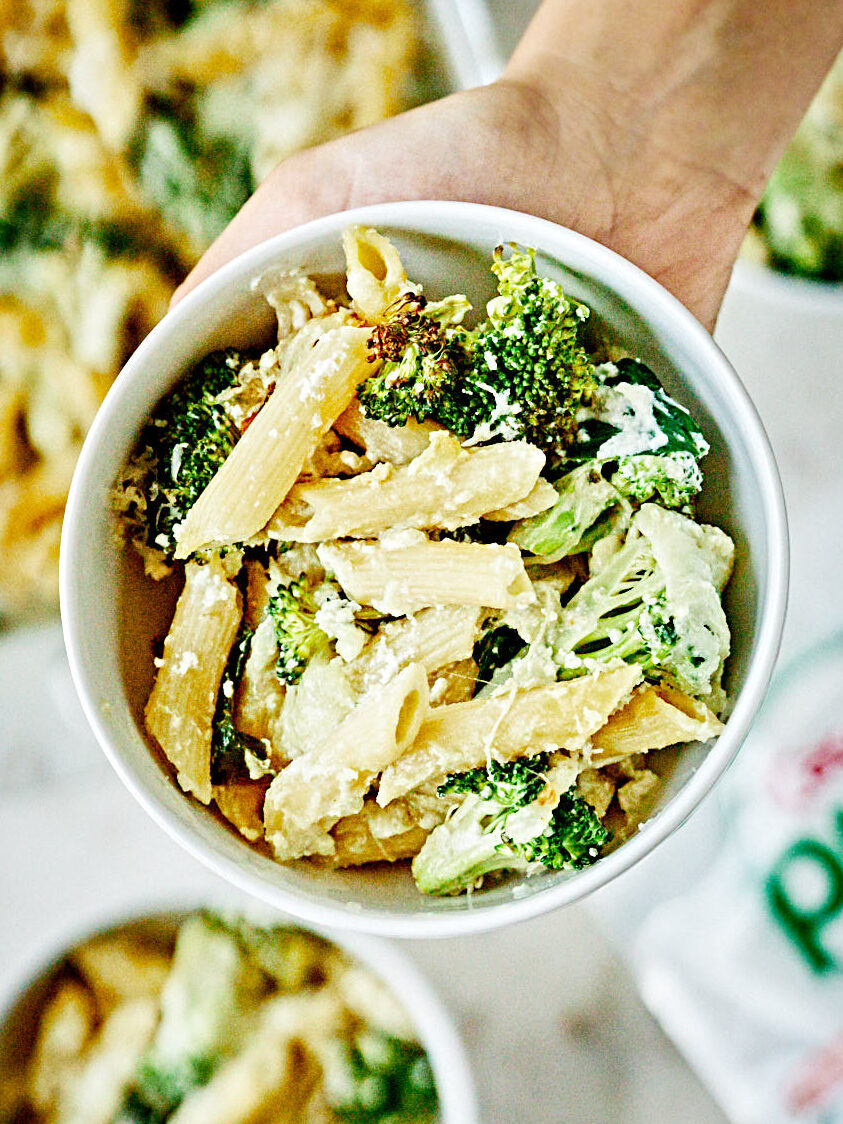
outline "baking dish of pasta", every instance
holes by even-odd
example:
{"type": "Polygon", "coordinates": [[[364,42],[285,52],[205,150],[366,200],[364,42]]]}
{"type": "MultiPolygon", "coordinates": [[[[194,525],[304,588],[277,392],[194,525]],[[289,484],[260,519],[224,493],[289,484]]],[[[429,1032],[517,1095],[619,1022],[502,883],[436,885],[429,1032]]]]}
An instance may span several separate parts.
{"type": "Polygon", "coordinates": [[[407,274],[394,245],[374,228],[350,227],[343,236],[347,276],[335,299],[305,272],[269,270],[255,282],[277,316],[277,344],[264,351],[219,350],[203,358],[156,408],[121,476],[114,500],[123,532],[154,580],[185,574],[145,708],[145,729],[190,797],[215,808],[248,840],[284,862],[300,859],[342,867],[410,859],[418,888],[434,896],[474,890],[507,874],[584,868],[629,836],[654,806],[660,782],[646,755],[718,735],[728,703],[720,683],[731,640],[720,597],[732,571],[733,541],[721,530],[693,519],[708,442],[686,408],[668,395],[648,366],[583,333],[590,310],[537,270],[531,251],[498,246],[491,263],[498,291],[472,328],[468,298],[455,293],[433,302],[407,274]]]}

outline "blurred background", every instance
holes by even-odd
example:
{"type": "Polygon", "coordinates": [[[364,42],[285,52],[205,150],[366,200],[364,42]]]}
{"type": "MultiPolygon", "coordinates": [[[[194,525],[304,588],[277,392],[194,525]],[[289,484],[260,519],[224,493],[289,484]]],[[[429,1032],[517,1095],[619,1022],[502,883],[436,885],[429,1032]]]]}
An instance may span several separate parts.
{"type": "MultiPolygon", "coordinates": [[[[292,152],[497,74],[538,3],[525,0],[0,0],[0,706],[0,898],[6,905],[0,939],[0,962],[11,975],[35,939],[93,902],[119,905],[211,887],[215,880],[169,843],[123,790],[93,744],[72,692],[57,622],[57,560],[63,508],[76,457],[99,402],[130,352],[163,314],[175,286],[275,163],[292,152]]],[[[737,768],[693,820],[654,855],[587,904],[498,934],[410,947],[463,1028],[487,1120],[544,1122],[843,1121],[843,722],[843,658],[831,636],[843,626],[843,469],[841,361],[843,350],[843,67],[828,79],[768,188],[734,275],[715,335],[757,404],[779,460],[791,520],[792,591],[779,684],[737,768]],[[793,785],[805,799],[783,799],[775,780],[795,768],[793,785]]]]}

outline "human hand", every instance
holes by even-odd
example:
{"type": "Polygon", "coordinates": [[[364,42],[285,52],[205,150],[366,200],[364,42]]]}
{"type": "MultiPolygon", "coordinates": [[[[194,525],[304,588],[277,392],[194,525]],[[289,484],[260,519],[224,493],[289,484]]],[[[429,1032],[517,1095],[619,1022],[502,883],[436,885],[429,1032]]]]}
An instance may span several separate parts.
{"type": "MultiPolygon", "coordinates": [[[[357,206],[406,199],[448,199],[488,203],[535,214],[582,232],[630,259],[668,288],[711,330],[740,244],[769,173],[837,47],[805,53],[801,73],[775,103],[766,99],[778,60],[776,34],[794,34],[770,11],[755,12],[754,0],[708,0],[702,20],[696,0],[675,0],[668,17],[662,0],[639,0],[632,20],[627,0],[597,0],[583,15],[565,0],[547,0],[500,82],[446,98],[283,161],[268,177],[194,269],[175,296],[177,300],[224,263],[268,237],[321,216],[357,206]],[[754,127],[749,129],[741,95],[756,97],[754,127]],[[750,24],[733,43],[733,24],[741,19],[750,24]],[[759,71],[745,75],[749,58],[759,71]]],[[[843,26],[841,0],[823,0],[819,6],[834,10],[843,26]]],[[[791,7],[800,0],[774,0],[774,7],[791,7]]]]}
{"type": "Polygon", "coordinates": [[[717,261],[703,252],[688,259],[667,249],[679,246],[681,230],[668,230],[664,213],[651,215],[651,206],[620,208],[618,200],[624,189],[618,170],[589,134],[593,123],[572,121],[561,136],[553,110],[530,87],[507,81],[455,95],[287,159],[274,170],[197,265],[176,294],[176,301],[227,261],[269,237],[316,218],[353,207],[398,200],[447,199],[487,203],[539,215],[593,237],[639,264],[674,292],[710,327],[748,219],[725,212],[718,216],[718,235],[711,231],[717,261]]]}

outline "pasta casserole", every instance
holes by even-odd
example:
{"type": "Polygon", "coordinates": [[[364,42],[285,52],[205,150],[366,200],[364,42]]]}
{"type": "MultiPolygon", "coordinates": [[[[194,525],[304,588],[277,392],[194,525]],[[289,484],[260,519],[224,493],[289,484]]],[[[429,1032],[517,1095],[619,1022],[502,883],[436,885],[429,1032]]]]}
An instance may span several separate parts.
{"type": "Polygon", "coordinates": [[[46,999],[37,1014],[32,1044],[18,1072],[0,1077],[0,1115],[11,1124],[312,1124],[430,1124],[437,1118],[437,1094],[429,1063],[405,1011],[377,975],[313,933],[287,927],[261,928],[242,919],[197,912],[176,925],[169,918],[152,918],[97,935],[69,951],[48,985],[46,999]]]}
{"type": "Polygon", "coordinates": [[[103,395],[131,351],[165,312],[173,289],[277,161],[296,151],[365,125],[442,91],[420,48],[419,30],[409,0],[72,0],[16,0],[0,4],[0,527],[0,613],[15,613],[56,603],[58,546],[66,495],[79,449],[103,395]]]}
{"type": "Polygon", "coordinates": [[[582,868],[622,841],[651,811],[673,747],[717,736],[727,704],[721,681],[731,639],[720,597],[733,567],[733,543],[723,531],[693,518],[708,442],[687,409],[668,395],[650,367],[586,336],[589,309],[536,270],[533,252],[514,246],[495,250],[491,266],[499,290],[473,328],[465,295],[432,300],[407,276],[395,246],[376,230],[353,227],[345,232],[346,293],[335,301],[303,273],[270,271],[257,284],[277,315],[277,344],[262,352],[217,351],[200,361],[156,408],[114,492],[120,525],[154,580],[178,573],[181,589],[145,711],[146,730],[191,798],[215,809],[248,840],[284,863],[300,859],[341,867],[411,859],[416,884],[425,894],[455,894],[520,873],[582,868]]]}

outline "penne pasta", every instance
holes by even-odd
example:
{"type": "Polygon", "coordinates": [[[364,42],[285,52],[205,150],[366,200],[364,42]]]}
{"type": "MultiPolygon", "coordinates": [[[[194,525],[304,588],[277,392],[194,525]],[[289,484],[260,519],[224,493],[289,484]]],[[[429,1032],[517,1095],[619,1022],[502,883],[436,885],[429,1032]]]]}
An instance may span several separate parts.
{"type": "Polygon", "coordinates": [[[478,689],[478,666],[474,658],[467,658],[442,667],[437,671],[431,684],[431,706],[440,706],[469,701],[478,689]]]}
{"type": "Polygon", "coordinates": [[[264,837],[264,826],[262,816],[263,806],[268,785],[266,781],[247,781],[240,783],[233,782],[223,785],[215,785],[212,789],[213,798],[222,816],[237,829],[243,837],[252,843],[264,837]]]}
{"type": "Polygon", "coordinates": [[[414,857],[420,850],[431,831],[417,826],[412,826],[398,833],[381,838],[374,835],[366,818],[361,814],[340,820],[331,833],[335,848],[334,853],[328,861],[336,868],[344,868],[378,862],[394,862],[414,857]]]}
{"type": "Polygon", "coordinates": [[[168,958],[161,949],[153,945],[140,944],[127,938],[110,935],[106,937],[94,937],[75,949],[72,955],[72,965],[93,993],[100,1013],[111,1011],[120,1003],[142,997],[158,996],[162,988],[169,968],[168,958]]]}
{"type": "Polygon", "coordinates": [[[598,768],[637,753],[642,753],[689,741],[703,741],[716,736],[723,730],[723,724],[703,703],[665,685],[644,687],[595,734],[589,759],[590,766],[598,768]]]}
{"type": "Polygon", "coordinates": [[[406,668],[385,686],[372,688],[326,740],[285,767],[271,783],[264,806],[264,820],[267,838],[277,858],[287,860],[311,854],[332,854],[336,846],[328,833],[337,821],[362,809],[365,797],[376,776],[400,755],[414,739],[428,709],[428,688],[426,675],[421,665],[413,664],[406,668]]]}
{"type": "Polygon", "coordinates": [[[424,609],[412,616],[384,624],[370,645],[351,665],[351,673],[364,689],[376,684],[387,682],[397,671],[411,663],[419,663],[429,676],[449,664],[468,659],[472,653],[481,615],[480,608],[459,605],[450,605],[424,609]]]}
{"type": "Polygon", "coordinates": [[[490,760],[505,761],[521,756],[560,749],[576,755],[585,751],[591,739],[613,713],[626,702],[642,675],[639,668],[626,665],[547,686],[515,691],[502,696],[439,707],[429,713],[411,747],[396,762],[384,770],[378,787],[377,802],[382,806],[435,779],[482,766],[490,760]]]}
{"type": "Polygon", "coordinates": [[[554,506],[558,499],[558,493],[551,483],[540,478],[529,493],[522,498],[498,509],[486,512],[484,518],[490,521],[510,522],[533,516],[554,506]]]}
{"type": "Polygon", "coordinates": [[[377,231],[353,225],[345,230],[342,241],[346,260],[347,280],[346,285],[349,295],[357,309],[366,319],[378,321],[384,313],[403,293],[415,291],[417,287],[410,284],[397,250],[391,242],[377,231]]]}
{"type": "Polygon", "coordinates": [[[177,771],[177,779],[182,788],[207,805],[211,799],[210,758],[213,719],[222,675],[241,620],[242,598],[237,588],[215,564],[188,563],[185,572],[185,586],[179,598],[154,685],[145,710],[146,727],[177,771]]]}
{"type": "Polygon", "coordinates": [[[532,862],[557,871],[590,865],[650,809],[660,777],[646,768],[648,751],[716,737],[729,633],[720,596],[732,566],[733,544],[723,531],[698,524],[692,515],[708,441],[689,411],[665,392],[656,373],[636,358],[603,363],[579,328],[589,311],[536,268],[534,251],[498,245],[491,262],[497,293],[472,325],[470,300],[456,292],[433,301],[408,279],[396,247],[378,231],[352,227],[343,235],[349,300],[334,280],[324,296],[315,277],[270,270],[257,284],[278,316],[278,345],[257,357],[226,352],[207,356],[153,415],[117,489],[116,507],[146,562],[151,542],[165,569],[200,548],[243,567],[245,608],[212,712],[213,682],[204,687],[200,725],[194,699],[182,719],[195,722],[184,742],[174,712],[177,625],[149,711],[184,784],[208,798],[240,833],[282,862],[311,857],[335,868],[413,857],[412,875],[421,893],[463,893],[532,862]],[[210,459],[192,455],[193,411],[204,416],[210,459]],[[206,748],[210,720],[214,786],[208,783],[206,748]]]}
{"type": "Polygon", "coordinates": [[[62,1090],[54,1119],[60,1124],[110,1124],[118,1111],[126,1088],[144,1051],[151,1040],[158,1019],[158,1004],[153,998],[138,998],[120,1004],[106,1018],[89,1050],[85,1053],[78,1071],[62,1090]]]}
{"type": "Polygon", "coordinates": [[[486,512],[505,507],[531,494],[545,462],[545,455],[532,445],[519,441],[466,451],[452,435],[442,432],[431,435],[426,451],[406,465],[395,467],[384,464],[348,480],[329,479],[295,485],[286,501],[273,516],[265,530],[269,537],[285,541],[316,542],[342,538],[372,538],[388,530],[441,528],[451,530],[477,523],[486,512]],[[308,513],[303,524],[299,512],[308,513]]]}
{"type": "Polygon", "coordinates": [[[92,993],[76,980],[65,980],[60,983],[44,1008],[27,1067],[27,1087],[30,1101],[35,1108],[46,1114],[53,1110],[61,1095],[63,1088],[71,1081],[78,1068],[79,1059],[87,1048],[94,1034],[97,1021],[97,1004],[92,993]]]}
{"type": "Polygon", "coordinates": [[[359,382],[372,371],[365,349],[370,330],[342,323],[320,336],[297,365],[283,379],[187,515],[178,532],[176,558],[186,558],[199,548],[245,541],[257,535],[289,491],[310,454],[350,400],[359,382]]]}
{"type": "Polygon", "coordinates": [[[601,820],[606,814],[615,792],[616,785],[614,780],[596,769],[589,768],[581,770],[577,778],[577,792],[595,811],[601,820]]]}
{"type": "Polygon", "coordinates": [[[276,673],[278,652],[273,623],[269,617],[265,617],[255,631],[235,699],[235,721],[237,728],[245,734],[271,743],[274,749],[275,734],[285,700],[286,692],[276,673]]]}
{"type": "Polygon", "coordinates": [[[365,451],[370,460],[374,462],[386,461],[396,465],[405,464],[424,452],[433,433],[444,432],[443,428],[433,421],[418,422],[411,417],[404,425],[394,427],[375,419],[368,418],[363,412],[356,396],[334,424],[334,430],[365,451]]]}
{"type": "Polygon", "coordinates": [[[259,1120],[292,1122],[301,1118],[300,1114],[319,1078],[319,1069],[310,1056],[295,1048],[297,1041],[327,1026],[331,1028],[341,1017],[340,1005],[331,995],[282,995],[269,1000],[260,1011],[256,1029],[238,1055],[224,1062],[205,1085],[189,1093],[169,1119],[169,1124],[254,1124],[259,1120]]]}
{"type": "Polygon", "coordinates": [[[504,546],[448,541],[428,541],[419,533],[415,539],[415,532],[407,532],[389,541],[352,543],[323,543],[316,550],[324,567],[334,574],[347,595],[358,602],[394,616],[408,615],[430,606],[456,604],[506,609],[532,602],[534,595],[518,548],[510,544],[504,546]]]}
{"type": "Polygon", "coordinates": [[[415,855],[432,829],[445,820],[450,804],[432,792],[417,791],[400,800],[396,800],[387,808],[381,808],[374,800],[367,798],[359,812],[338,821],[331,833],[336,849],[330,860],[331,865],[342,867],[381,861],[392,862],[415,855]]]}

